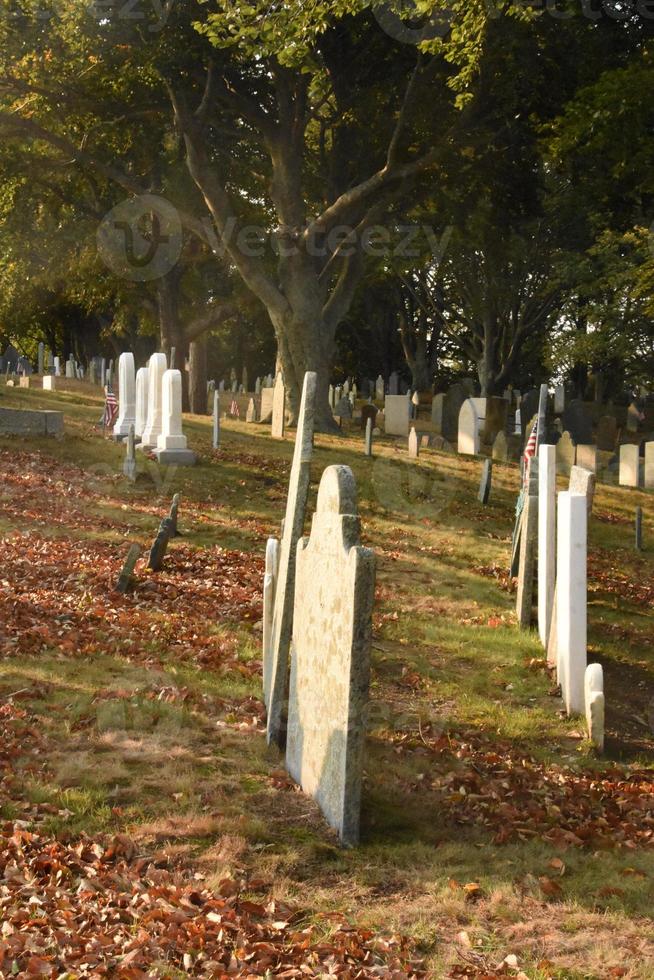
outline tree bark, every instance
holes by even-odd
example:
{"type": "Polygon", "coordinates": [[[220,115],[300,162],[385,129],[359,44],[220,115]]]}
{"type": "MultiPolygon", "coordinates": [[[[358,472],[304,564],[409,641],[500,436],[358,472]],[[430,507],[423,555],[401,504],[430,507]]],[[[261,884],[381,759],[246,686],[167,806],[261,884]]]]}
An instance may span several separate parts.
{"type": "Polygon", "coordinates": [[[185,363],[188,351],[188,345],[179,315],[179,289],[182,267],[178,264],[157,282],[157,296],[161,344],[161,348],[166,355],[170,366],[171,350],[175,348],[175,367],[181,371],[182,383],[182,410],[188,412],[190,408],[188,376],[185,367],[185,363]]]}
{"type": "Polygon", "coordinates": [[[207,344],[206,335],[190,343],[189,348],[189,396],[190,410],[193,414],[208,415],[207,384],[207,344]]]}

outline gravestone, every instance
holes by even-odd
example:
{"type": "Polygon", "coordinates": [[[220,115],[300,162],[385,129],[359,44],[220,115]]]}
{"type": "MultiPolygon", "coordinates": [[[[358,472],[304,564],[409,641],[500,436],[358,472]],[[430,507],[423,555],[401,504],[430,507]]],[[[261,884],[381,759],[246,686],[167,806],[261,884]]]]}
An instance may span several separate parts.
{"type": "Polygon", "coordinates": [[[175,538],[181,536],[181,534],[178,529],[178,524],[180,500],[181,498],[179,493],[175,493],[172,500],[169,515],[169,519],[171,523],[171,537],[175,538]]]}
{"type": "Polygon", "coordinates": [[[61,362],[59,356],[54,356],[54,373],[56,377],[61,377],[61,362]]]}
{"type": "Polygon", "coordinates": [[[434,426],[436,433],[442,435],[443,415],[445,396],[444,392],[435,395],[432,399],[431,416],[431,420],[434,426]]]}
{"type": "Polygon", "coordinates": [[[376,380],[375,387],[375,396],[377,400],[383,402],[385,394],[385,383],[383,378],[380,374],[376,380]]]}
{"type": "Polygon", "coordinates": [[[419,450],[420,450],[418,438],[415,427],[411,427],[408,439],[408,454],[410,459],[417,459],[419,456],[419,450]]]}
{"type": "Polygon", "coordinates": [[[571,437],[569,432],[564,432],[561,436],[556,445],[557,473],[565,476],[569,476],[572,467],[576,460],[576,447],[571,437]]]}
{"type": "Polygon", "coordinates": [[[312,796],[344,845],[353,846],[358,843],[365,734],[370,670],[370,655],[375,579],[375,559],[372,550],[360,546],[360,524],[357,512],[356,486],[352,471],[346,466],[329,466],[322,474],[310,537],[300,542],[297,553],[296,588],[290,684],[286,765],[289,772],[306,794],[312,796]]]}
{"type": "Polygon", "coordinates": [[[271,435],[273,439],[283,439],[285,428],[285,388],[281,373],[278,373],[273,391],[271,435]]]}
{"type": "Polygon", "coordinates": [[[640,464],[639,445],[625,444],[620,446],[619,461],[619,485],[627,487],[639,487],[640,481],[640,464]]]}
{"type": "Polygon", "coordinates": [[[67,379],[75,379],[75,363],[71,356],[66,362],[65,367],[65,375],[67,379]]]}
{"type": "Polygon", "coordinates": [[[372,457],[373,428],[373,419],[369,416],[366,421],[365,440],[365,447],[364,452],[367,457],[372,457]]]}
{"type": "Polygon", "coordinates": [[[254,398],[250,398],[247,409],[246,414],[246,423],[255,423],[257,420],[256,406],[254,398]]]}
{"type": "Polygon", "coordinates": [[[150,357],[148,364],[147,395],[148,399],[148,408],[146,424],[141,437],[141,449],[156,448],[158,444],[158,438],[162,430],[162,382],[164,374],[167,369],[167,362],[166,355],[160,351],[150,357]]]}
{"type": "Polygon", "coordinates": [[[584,679],[585,708],[588,737],[598,751],[603,753],[605,732],[605,705],[603,671],[601,664],[593,663],[587,666],[584,679]]]}
{"type": "Polygon", "coordinates": [[[270,695],[272,668],[272,638],[273,616],[279,561],[279,540],[275,538],[268,538],[266,547],[265,568],[263,592],[263,681],[264,703],[268,704],[270,695]]]}
{"type": "Polygon", "coordinates": [[[310,468],[312,456],[317,376],[314,372],[307,372],[305,376],[296,433],[294,452],[279,556],[279,566],[273,616],[270,662],[270,687],[266,705],[268,714],[267,721],[267,740],[282,745],[284,735],[282,718],[286,699],[290,643],[293,624],[293,604],[295,580],[295,563],[297,544],[303,532],[305,511],[310,479],[310,468]]]}
{"type": "Polygon", "coordinates": [[[126,442],[126,455],[123,464],[123,474],[133,483],[136,479],[136,467],[135,444],[135,433],[134,424],[130,425],[126,442]]]}
{"type": "Polygon", "coordinates": [[[496,437],[493,443],[492,454],[492,459],[496,461],[507,462],[509,458],[508,436],[503,432],[499,432],[496,437]]]}
{"type": "Polygon", "coordinates": [[[562,417],[562,423],[565,431],[569,431],[573,441],[576,445],[583,444],[591,444],[593,439],[592,406],[589,405],[578,399],[573,399],[566,407],[562,417]]]}
{"type": "Polygon", "coordinates": [[[530,462],[528,484],[521,520],[516,605],[516,615],[521,629],[529,629],[532,621],[534,582],[534,574],[538,533],[539,460],[535,455],[530,462]]]}
{"type": "Polygon", "coordinates": [[[538,454],[538,473],[539,477],[538,496],[538,614],[539,636],[543,647],[547,648],[550,632],[556,573],[556,450],[554,445],[541,443],[538,454]]]}
{"type": "Polygon", "coordinates": [[[585,709],[584,688],[584,679],[587,663],[587,502],[585,496],[562,491],[558,497],[557,558],[557,655],[558,677],[567,714],[583,714],[585,709]]]}
{"type": "Polygon", "coordinates": [[[456,443],[458,438],[458,434],[459,418],[461,407],[466,400],[466,394],[462,384],[458,383],[450,387],[444,398],[442,413],[441,435],[449,442],[456,443]]]}
{"type": "Polygon", "coordinates": [[[219,448],[220,444],[220,393],[217,389],[214,393],[213,409],[212,442],[212,448],[215,450],[219,448]]]}
{"type": "Polygon", "coordinates": [[[384,414],[386,434],[407,437],[409,432],[409,402],[405,395],[392,395],[390,394],[386,396],[384,414]]]}
{"type": "Polygon", "coordinates": [[[42,385],[44,390],[52,391],[56,390],[56,380],[54,375],[44,375],[42,381],[42,385]]]}
{"type": "Polygon", "coordinates": [[[483,506],[487,505],[489,501],[492,487],[492,459],[487,459],[484,461],[478,496],[479,501],[483,506]]]}
{"type": "Polygon", "coordinates": [[[616,417],[604,415],[598,420],[596,441],[598,450],[604,452],[615,452],[618,435],[618,429],[616,417]]]}
{"type": "Polygon", "coordinates": [[[367,404],[362,406],[361,413],[361,428],[365,431],[367,427],[367,423],[368,419],[371,419],[373,428],[375,427],[378,410],[376,406],[372,404],[367,404]]]}
{"type": "Polygon", "coordinates": [[[172,523],[168,517],[162,520],[156,537],[151,548],[147,567],[153,571],[160,571],[163,567],[168,544],[171,536],[172,528],[172,523]]]}
{"type": "Polygon", "coordinates": [[[267,386],[261,390],[260,417],[260,423],[270,423],[272,419],[273,402],[274,388],[267,386]]]}
{"type": "Polygon", "coordinates": [[[592,511],[596,486],[596,479],[595,474],[579,465],[574,465],[571,469],[568,489],[570,493],[580,494],[586,497],[587,505],[588,517],[590,517],[592,511]]]}
{"type": "Polygon", "coordinates": [[[117,581],[116,589],[119,593],[126,594],[135,584],[134,572],[137,561],[140,555],[141,550],[139,544],[131,544],[117,581]]]}
{"type": "Polygon", "coordinates": [[[334,417],[342,419],[352,419],[352,407],[348,395],[343,395],[339,400],[333,411],[334,417]]]}
{"type": "Polygon", "coordinates": [[[566,406],[565,389],[564,385],[557,385],[554,390],[554,414],[559,415],[563,414],[566,406]]]}
{"type": "Polygon", "coordinates": [[[257,377],[255,381],[255,395],[259,396],[261,394],[262,386],[260,377],[257,377]]]}
{"type": "Polygon", "coordinates": [[[25,410],[0,408],[0,435],[33,436],[46,437],[50,436],[59,437],[64,434],[64,417],[61,411],[25,410]]]}
{"type": "Polygon", "coordinates": [[[19,388],[30,388],[30,380],[29,376],[21,376],[19,379],[19,388]]]}
{"type": "Polygon", "coordinates": [[[647,489],[654,489],[654,441],[648,441],[645,445],[644,479],[644,487],[647,489]]]}
{"type": "Polygon", "coordinates": [[[133,353],[125,352],[120,355],[118,367],[119,385],[118,397],[119,401],[119,413],[113,432],[114,438],[118,440],[126,438],[132,426],[136,425],[136,418],[135,363],[133,353]]]}
{"type": "Polygon", "coordinates": [[[134,429],[136,438],[141,439],[147,424],[148,404],[148,391],[149,371],[147,367],[142,367],[137,371],[135,381],[135,418],[134,429]]]}
{"type": "Polygon", "coordinates": [[[158,438],[155,453],[159,464],[171,464],[183,466],[195,465],[198,456],[192,451],[188,449],[187,440],[182,429],[182,379],[181,372],[177,369],[171,369],[164,372],[162,382],[161,432],[158,438]]]}
{"type": "Polygon", "coordinates": [[[578,444],[576,448],[576,464],[581,467],[594,473],[597,473],[597,448],[593,445],[578,444]]]}
{"type": "Polygon", "coordinates": [[[462,405],[460,410],[458,428],[458,454],[479,455],[481,447],[481,432],[485,419],[485,405],[486,399],[480,398],[469,398],[462,405]]]}

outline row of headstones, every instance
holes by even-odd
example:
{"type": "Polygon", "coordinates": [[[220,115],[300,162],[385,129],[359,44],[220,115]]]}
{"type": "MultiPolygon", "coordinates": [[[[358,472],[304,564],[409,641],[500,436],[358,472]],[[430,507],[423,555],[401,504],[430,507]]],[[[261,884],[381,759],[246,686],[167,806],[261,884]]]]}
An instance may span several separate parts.
{"type": "Polygon", "coordinates": [[[587,664],[587,530],[595,489],[595,474],[575,464],[571,470],[568,490],[557,493],[557,458],[555,445],[540,443],[537,455],[530,460],[526,477],[522,510],[517,523],[514,558],[518,575],[516,610],[519,625],[524,629],[531,627],[533,595],[536,583],[535,570],[537,562],[538,624],[539,638],[547,652],[548,663],[555,671],[567,715],[586,714],[588,736],[599,751],[603,751],[605,702],[601,664],[587,664]]]}
{"type": "Polygon", "coordinates": [[[132,438],[139,441],[141,450],[153,452],[160,463],[174,463],[178,465],[193,465],[197,459],[196,454],[188,449],[187,439],[182,430],[182,373],[176,369],[168,369],[166,354],[158,352],[151,356],[147,366],[136,371],[134,357],[130,351],[120,355],[118,367],[119,389],[118,395],[119,411],[113,431],[114,438],[121,440],[132,438]]]}
{"type": "MultiPolygon", "coordinates": [[[[207,381],[207,393],[210,398],[216,392],[222,393],[229,392],[233,394],[247,394],[249,391],[247,369],[243,368],[243,381],[239,384],[234,375],[229,383],[223,379],[218,382],[214,379],[207,381]]],[[[263,378],[257,377],[255,381],[254,390],[254,394],[259,396],[264,389],[272,388],[274,384],[274,377],[270,374],[263,378]]]]}
{"type": "Polygon", "coordinates": [[[285,749],[286,768],[306,793],[312,796],[345,845],[358,843],[366,705],[368,697],[375,570],[374,553],[361,546],[355,479],[347,466],[329,466],[322,474],[309,538],[300,540],[304,523],[311,467],[317,375],[305,374],[286,507],[281,538],[267,541],[264,588],[263,647],[263,683],[267,717],[267,739],[285,749]]]}

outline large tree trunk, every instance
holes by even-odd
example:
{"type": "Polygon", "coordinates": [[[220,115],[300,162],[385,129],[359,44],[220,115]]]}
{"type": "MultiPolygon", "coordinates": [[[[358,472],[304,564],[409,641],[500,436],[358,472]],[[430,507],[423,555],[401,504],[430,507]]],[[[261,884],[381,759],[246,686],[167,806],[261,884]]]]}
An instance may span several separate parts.
{"type": "Polygon", "coordinates": [[[296,423],[299,410],[304,376],[309,370],[317,373],[315,427],[317,431],[332,432],[338,431],[329,402],[329,390],[334,342],[332,331],[318,318],[307,322],[292,316],[278,320],[271,315],[278,343],[278,363],[282,369],[287,395],[287,407],[290,426],[296,423]]]}
{"type": "Polygon", "coordinates": [[[175,349],[175,362],[174,367],[181,371],[182,381],[182,399],[183,411],[188,412],[190,408],[188,378],[185,368],[185,363],[188,352],[188,346],[179,315],[179,284],[182,270],[177,265],[157,282],[157,294],[161,344],[161,348],[168,358],[169,366],[171,362],[171,350],[175,349]]]}
{"type": "Polygon", "coordinates": [[[207,344],[206,335],[190,343],[189,350],[189,395],[190,411],[195,414],[202,415],[208,414],[207,405],[207,344]]]}

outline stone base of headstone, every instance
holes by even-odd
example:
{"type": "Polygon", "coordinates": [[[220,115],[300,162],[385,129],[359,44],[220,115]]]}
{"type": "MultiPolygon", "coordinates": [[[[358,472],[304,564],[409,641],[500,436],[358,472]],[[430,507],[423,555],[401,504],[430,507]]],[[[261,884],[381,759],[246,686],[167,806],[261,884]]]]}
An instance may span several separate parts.
{"type": "Polygon", "coordinates": [[[52,391],[56,390],[56,381],[55,376],[51,375],[47,375],[43,377],[42,382],[43,389],[52,391]]]}
{"type": "Polygon", "coordinates": [[[585,700],[585,709],[588,737],[599,752],[603,752],[604,746],[605,724],[605,702],[603,678],[603,671],[600,664],[592,663],[587,666],[584,678],[585,700]]]}
{"type": "Polygon", "coordinates": [[[198,460],[198,456],[194,451],[187,449],[155,449],[151,451],[160,465],[194,466],[198,460]]]}

